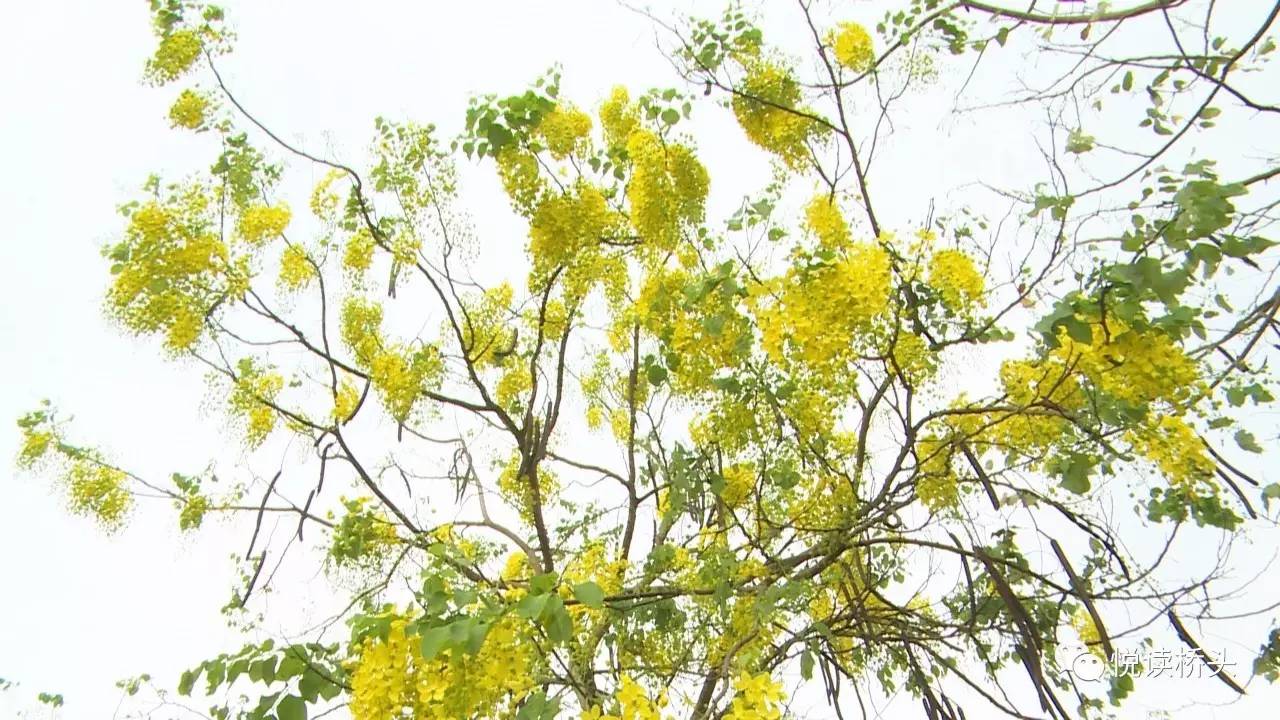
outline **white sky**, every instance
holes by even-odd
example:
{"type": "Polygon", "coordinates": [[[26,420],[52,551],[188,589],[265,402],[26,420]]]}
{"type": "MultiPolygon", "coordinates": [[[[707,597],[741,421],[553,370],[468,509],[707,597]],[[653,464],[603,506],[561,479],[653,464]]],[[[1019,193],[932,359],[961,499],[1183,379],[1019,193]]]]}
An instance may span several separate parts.
{"type": "MultiPolygon", "coordinates": [[[[175,177],[210,164],[208,145],[169,129],[165,115],[176,88],[157,90],[140,85],[141,68],[153,45],[145,3],[68,0],[55,3],[7,3],[0,18],[0,214],[0,370],[9,381],[0,392],[0,423],[8,423],[46,397],[76,418],[72,432],[144,475],[161,478],[176,470],[194,471],[231,451],[219,416],[201,410],[208,397],[200,371],[161,359],[151,344],[126,338],[108,325],[99,309],[107,268],[97,251],[122,229],[114,207],[132,197],[149,172],[175,177]]],[[[678,84],[645,19],[605,0],[443,3],[269,0],[225,3],[240,39],[221,67],[243,103],[286,138],[357,159],[370,140],[374,115],[438,123],[447,136],[459,129],[468,95],[516,91],[554,62],[564,65],[563,94],[590,108],[616,83],[637,89],[678,84]]],[[[0,698],[0,715],[13,711],[14,697],[48,690],[66,695],[63,719],[102,718],[116,706],[115,680],[144,671],[165,677],[238,643],[218,613],[233,583],[228,553],[244,551],[244,526],[213,523],[191,536],[179,536],[171,511],[139,512],[128,530],[108,538],[89,522],[70,517],[46,479],[0,471],[0,543],[4,580],[0,590],[0,677],[22,684],[0,698]]],[[[939,120],[945,100],[928,113],[901,117],[900,133],[911,139],[878,165],[878,186],[912,188],[879,200],[891,226],[916,227],[932,196],[976,177],[1015,184],[1041,166],[1015,123],[982,126],[939,120]]],[[[713,179],[713,216],[768,180],[767,165],[723,115],[705,111],[695,128],[713,179]]],[[[480,242],[522,243],[524,230],[509,219],[490,183],[470,205],[480,242]]],[[[1272,717],[1280,693],[1255,685],[1248,699],[1221,711],[1189,709],[1177,717],[1272,717]]],[[[1228,699],[1215,682],[1192,687],[1157,686],[1138,700],[1197,698],[1214,703],[1228,699]]],[[[0,461],[16,455],[16,427],[0,424],[0,461]]],[[[875,2],[846,2],[850,18],[873,21],[875,2]]],[[[675,4],[712,16],[722,9],[717,1],[675,4]]],[[[1238,641],[1252,652],[1263,635],[1257,626],[1238,641]]],[[[1271,600],[1280,594],[1274,578],[1260,587],[1271,600]]],[[[1124,716],[1143,716],[1139,703],[1124,716]]],[[[982,208],[998,218],[1004,207],[982,208]]],[[[1248,664],[1243,651],[1230,657],[1248,664]]]]}

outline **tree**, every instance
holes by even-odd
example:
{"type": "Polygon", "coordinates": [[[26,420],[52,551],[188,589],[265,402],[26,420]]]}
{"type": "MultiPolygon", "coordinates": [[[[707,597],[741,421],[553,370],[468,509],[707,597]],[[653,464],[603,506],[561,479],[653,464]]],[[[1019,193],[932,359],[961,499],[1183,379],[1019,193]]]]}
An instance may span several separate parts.
{"type": "MultiPolygon", "coordinates": [[[[1274,401],[1268,361],[1280,336],[1272,224],[1277,158],[1222,157],[1242,123],[1274,125],[1268,36],[1280,9],[1173,0],[1085,9],[1041,2],[1024,11],[972,0],[900,2],[871,28],[801,1],[792,14],[809,32],[807,47],[779,47],[751,12],[734,7],[715,20],[653,20],[683,87],[636,92],[619,87],[591,113],[560,96],[557,70],[517,95],[474,98],[461,136],[444,140],[432,125],[379,119],[368,169],[295,145],[242,104],[217,70],[234,41],[221,9],[178,0],[152,0],[158,45],[144,75],[155,86],[182,86],[169,114],[175,128],[216,136],[221,149],[207,173],[175,183],[153,177],[123,210],[124,233],[111,247],[107,311],[122,328],[210,375],[246,445],[243,457],[160,479],[141,477],[79,440],[51,404],[22,417],[20,465],[60,479],[73,510],[117,530],[144,501],[172,504],[181,530],[196,530],[211,513],[252,520],[243,578],[225,612],[246,621],[292,544],[324,546],[323,566],[346,609],[299,641],[265,637],[185,671],[177,691],[207,695],[212,717],[303,719],[345,705],[356,720],[402,717],[780,718],[792,700],[820,688],[835,713],[855,712],[865,694],[910,693],[930,719],[999,712],[1016,717],[1102,717],[1134,689],[1134,673],[1111,670],[1103,684],[1073,672],[1072,642],[1103,659],[1166,631],[1235,692],[1247,681],[1197,639],[1241,566],[1230,554],[1190,581],[1167,567],[1185,543],[1221,543],[1274,526],[1279,486],[1252,478],[1240,453],[1263,453],[1258,407],[1274,401]],[[877,186],[872,169],[900,110],[919,94],[966,98],[973,75],[1013,58],[1035,59],[995,103],[962,111],[985,119],[1006,108],[1035,108],[1045,167],[1034,187],[982,191],[1012,208],[996,223],[964,199],[916,217],[887,217],[876,198],[914,189],[877,186]],[[719,104],[776,166],[775,179],[724,220],[705,212],[713,172],[697,157],[688,119],[719,104]],[[478,238],[524,249],[523,284],[488,283],[476,263],[458,164],[491,167],[528,239],[478,238]],[[280,197],[289,170],[325,172],[305,204],[280,197]]],[[[1280,630],[1257,638],[1252,674],[1274,681],[1280,671],[1280,630]]]]}

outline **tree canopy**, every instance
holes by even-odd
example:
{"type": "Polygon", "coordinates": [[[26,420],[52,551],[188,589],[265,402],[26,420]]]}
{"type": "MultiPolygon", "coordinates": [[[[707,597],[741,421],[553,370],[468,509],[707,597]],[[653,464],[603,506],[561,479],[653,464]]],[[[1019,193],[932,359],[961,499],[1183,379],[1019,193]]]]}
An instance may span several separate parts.
{"type": "Polygon", "coordinates": [[[555,67],[514,95],[475,95],[456,137],[423,120],[376,119],[368,158],[334,158],[256,115],[219,71],[236,42],[222,9],[188,0],[151,0],[156,46],[143,79],[172,97],[172,128],[216,140],[209,166],[182,178],[147,178],[104,254],[110,275],[104,306],[112,322],[208,379],[245,452],[193,461],[167,478],[145,477],[77,433],[51,403],[22,416],[19,465],[61,487],[71,511],[118,532],[136,512],[174,512],[175,531],[195,532],[218,516],[242,517],[241,577],[224,611],[246,629],[243,648],[202,648],[172,689],[146,675],[121,682],[125,693],[158,692],[174,716],[295,720],[335,711],[353,718],[732,719],[867,715],[864,697],[909,696],[903,717],[1111,717],[1142,680],[1113,670],[1096,683],[1071,672],[1080,651],[1110,662],[1120,649],[1172,641],[1214,670],[1212,681],[1240,694],[1280,678],[1280,628],[1247,637],[1252,656],[1224,670],[1199,632],[1245,621],[1217,603],[1246,589],[1237,543],[1275,529],[1280,486],[1250,470],[1275,450],[1273,358],[1280,345],[1280,255],[1271,239],[1280,156],[1238,153],[1241,136],[1276,137],[1275,5],[1186,0],[1081,4],[914,0],[871,4],[798,2],[788,10],[808,41],[784,44],[750,4],[698,19],[636,12],[672,64],[671,88],[615,88],[606,98],[564,98],[555,67]],[[881,197],[913,197],[911,184],[877,182],[898,118],[922,97],[947,98],[953,114],[981,123],[1004,112],[1034,110],[1037,179],[1026,187],[971,187],[911,202],[918,214],[886,213],[881,197]],[[713,186],[736,169],[703,161],[692,115],[730,116],[774,173],[726,218],[707,212],[713,186]],[[287,637],[270,637],[260,615],[283,564],[321,569],[340,611],[287,637]],[[491,172],[526,232],[522,238],[477,235],[463,165],[491,172]],[[1219,547],[1215,562],[1192,578],[1170,565],[1186,547],[1219,547]],[[980,99],[973,86],[992,66],[1015,67],[980,99]],[[502,281],[481,259],[497,252],[518,281],[502,281]],[[289,177],[320,176],[309,196],[292,197],[289,177]]]}

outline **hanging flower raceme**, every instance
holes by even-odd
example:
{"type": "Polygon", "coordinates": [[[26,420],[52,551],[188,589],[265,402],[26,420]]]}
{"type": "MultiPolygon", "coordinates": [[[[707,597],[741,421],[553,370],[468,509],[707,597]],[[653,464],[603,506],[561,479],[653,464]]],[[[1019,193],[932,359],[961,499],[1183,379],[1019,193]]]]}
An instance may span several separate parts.
{"type": "Polygon", "coordinates": [[[574,107],[565,105],[559,105],[544,115],[536,130],[546,144],[548,150],[556,159],[563,159],[583,149],[592,127],[590,116],[574,107]]]}
{"type": "Polygon", "coordinates": [[[399,422],[406,422],[428,390],[439,382],[444,373],[444,363],[437,346],[425,343],[410,345],[389,341],[382,336],[383,309],[380,304],[357,297],[351,297],[344,303],[340,320],[340,332],[343,340],[352,350],[358,365],[366,370],[370,381],[390,415],[399,422]]]}
{"type": "Polygon", "coordinates": [[[291,217],[291,212],[286,205],[280,204],[273,206],[254,206],[245,209],[239,219],[238,229],[242,238],[251,244],[259,245],[280,236],[289,224],[291,217]]]}
{"type": "Polygon", "coordinates": [[[756,310],[766,350],[775,358],[790,357],[812,368],[836,368],[869,347],[874,338],[871,332],[874,321],[888,309],[892,285],[891,262],[885,250],[878,245],[852,242],[838,252],[825,250],[818,254],[801,253],[787,274],[770,286],[770,297],[759,296],[756,310]]]}
{"type": "Polygon", "coordinates": [[[210,103],[207,97],[196,91],[185,89],[179,96],[171,107],[169,113],[171,125],[175,128],[179,127],[194,130],[200,129],[204,126],[210,103]]]}
{"type": "Polygon", "coordinates": [[[864,72],[872,67],[875,61],[875,54],[873,42],[870,35],[862,25],[851,22],[846,22],[838,25],[831,34],[829,40],[833,48],[836,60],[841,66],[857,72],[864,72]]]}
{"type": "Polygon", "coordinates": [[[968,314],[981,304],[985,289],[985,282],[968,256],[960,250],[947,249],[934,253],[930,260],[928,281],[938,292],[944,306],[955,313],[968,314]]]}
{"type": "Polygon", "coordinates": [[[533,674],[537,667],[535,645],[515,617],[507,616],[490,626],[478,651],[470,654],[459,649],[444,650],[429,658],[424,656],[420,637],[409,632],[409,618],[393,612],[385,637],[369,636],[358,643],[347,666],[351,689],[350,709],[353,720],[384,720],[388,718],[411,717],[427,720],[452,720],[459,717],[513,717],[518,704],[534,689],[533,674]]]}
{"type": "Polygon", "coordinates": [[[709,176],[689,147],[676,143],[665,142],[654,133],[646,130],[635,130],[629,136],[626,147],[633,164],[632,176],[627,188],[631,219],[642,242],[667,250],[673,249],[680,240],[682,229],[699,224],[702,220],[709,187],[709,176]]]}
{"type": "Polygon", "coordinates": [[[219,239],[210,211],[208,190],[200,185],[174,189],[165,201],[153,201],[125,210],[130,221],[124,239],[108,251],[115,277],[107,296],[107,311],[125,327],[138,334],[164,333],[166,348],[175,353],[190,349],[201,336],[206,317],[220,304],[233,297],[249,273],[243,263],[230,263],[227,246],[219,239]]]}
{"type": "Polygon", "coordinates": [[[278,395],[285,385],[282,376],[246,357],[237,364],[238,373],[229,400],[232,413],[243,422],[246,442],[252,448],[261,445],[275,428],[278,412],[274,406],[278,395]]]}
{"type": "Polygon", "coordinates": [[[746,75],[738,92],[733,97],[732,108],[739,123],[753,143],[778,156],[788,167],[799,170],[810,157],[809,144],[820,136],[822,127],[800,106],[801,94],[799,83],[789,69],[777,61],[759,58],[746,66],[746,75]]]}

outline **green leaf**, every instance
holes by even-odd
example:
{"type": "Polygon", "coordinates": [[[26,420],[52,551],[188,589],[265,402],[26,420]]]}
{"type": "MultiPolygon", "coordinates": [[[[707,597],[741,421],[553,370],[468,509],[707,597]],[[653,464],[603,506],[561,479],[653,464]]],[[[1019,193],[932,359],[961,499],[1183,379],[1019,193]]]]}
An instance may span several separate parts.
{"type": "Polygon", "coordinates": [[[703,326],[711,336],[716,337],[721,335],[727,320],[724,315],[717,313],[717,314],[709,316],[703,320],[703,326]]]}
{"type": "Polygon", "coordinates": [[[569,641],[573,634],[573,626],[572,619],[559,596],[553,596],[544,614],[544,623],[550,640],[554,643],[561,644],[569,641]]]}
{"type": "Polygon", "coordinates": [[[657,386],[662,384],[667,378],[668,372],[666,368],[657,364],[651,364],[646,367],[646,376],[650,384],[657,386]]]}
{"type": "Polygon", "coordinates": [[[420,644],[421,654],[425,660],[430,660],[437,656],[440,651],[449,643],[451,634],[448,626],[438,626],[429,629],[422,634],[420,644]]]}
{"type": "Polygon", "coordinates": [[[1093,465],[1089,458],[1081,455],[1073,455],[1058,462],[1058,470],[1062,478],[1060,483],[1063,488],[1073,493],[1080,494],[1088,493],[1091,486],[1089,475],[1093,465]]]}
{"type": "Polygon", "coordinates": [[[550,596],[547,594],[537,594],[539,595],[528,594],[519,602],[516,608],[516,612],[520,617],[531,620],[538,618],[543,613],[550,596]]]}
{"type": "Polygon", "coordinates": [[[301,697],[308,702],[312,703],[317,702],[323,686],[329,682],[320,675],[309,668],[302,676],[299,681],[298,688],[301,697]]]}
{"type": "Polygon", "coordinates": [[[1091,325],[1074,316],[1063,319],[1062,325],[1066,328],[1069,337],[1078,342],[1086,344],[1092,344],[1093,332],[1091,325]]]}
{"type": "Polygon", "coordinates": [[[574,586],[573,591],[575,599],[587,606],[594,609],[601,609],[604,605],[604,593],[601,587],[597,583],[588,581],[574,586]]]}
{"type": "Polygon", "coordinates": [[[307,720],[307,708],[305,702],[299,696],[289,695],[281,699],[279,704],[276,709],[278,720],[307,720]]]}
{"type": "Polygon", "coordinates": [[[554,720],[559,710],[559,698],[547,699],[544,692],[540,691],[529,696],[522,704],[516,716],[516,720],[554,720]]]}
{"type": "Polygon", "coordinates": [[[1274,499],[1280,499],[1280,484],[1276,483],[1272,483],[1263,488],[1262,496],[1264,507],[1269,510],[1270,501],[1274,499]]]}
{"type": "Polygon", "coordinates": [[[280,661],[276,674],[276,679],[283,680],[298,676],[306,669],[306,664],[303,658],[303,649],[299,646],[294,646],[280,661]]]}
{"type": "Polygon", "coordinates": [[[559,579],[557,574],[553,572],[540,574],[535,576],[530,579],[529,588],[529,593],[542,594],[547,593],[554,589],[559,579]]]}
{"type": "Polygon", "coordinates": [[[1249,452],[1256,453],[1262,453],[1263,449],[1258,443],[1256,439],[1252,433],[1244,429],[1240,429],[1234,435],[1234,439],[1239,447],[1249,452]]]}
{"type": "Polygon", "coordinates": [[[1090,135],[1086,134],[1080,129],[1076,129],[1069,133],[1066,145],[1066,151],[1075,154],[1080,154],[1091,151],[1094,147],[1095,143],[1094,138],[1090,135]]]}
{"type": "Polygon", "coordinates": [[[189,696],[199,675],[199,669],[195,670],[189,670],[182,673],[177,689],[179,694],[185,696],[189,696]]]}
{"type": "Polygon", "coordinates": [[[467,631],[466,644],[465,648],[467,653],[473,655],[479,652],[483,645],[488,633],[492,626],[490,622],[473,622],[467,625],[467,631]]]}

